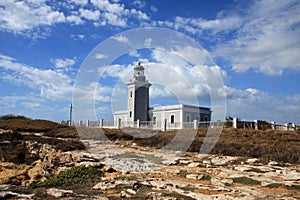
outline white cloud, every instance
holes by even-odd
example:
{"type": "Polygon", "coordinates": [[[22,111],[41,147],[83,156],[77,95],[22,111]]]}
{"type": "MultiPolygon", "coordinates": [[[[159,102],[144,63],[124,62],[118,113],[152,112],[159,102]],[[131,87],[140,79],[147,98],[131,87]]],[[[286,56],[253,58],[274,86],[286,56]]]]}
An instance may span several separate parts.
{"type": "Polygon", "coordinates": [[[60,58],[56,59],[51,59],[51,61],[55,66],[57,68],[64,68],[74,65],[76,62],[76,58],[71,59],[69,58],[63,59],[60,58]]]}
{"type": "Polygon", "coordinates": [[[96,10],[94,11],[80,8],[79,10],[81,17],[83,17],[89,20],[95,20],[99,19],[100,15],[100,11],[98,10],[96,10]]]}
{"type": "Polygon", "coordinates": [[[144,24],[144,21],[148,21],[149,19],[148,15],[140,10],[126,8],[125,5],[117,1],[111,2],[107,0],[91,0],[90,2],[86,0],[81,0],[77,1],[73,0],[69,0],[68,3],[64,2],[33,1],[20,1],[14,0],[10,1],[0,0],[1,9],[0,10],[0,31],[6,31],[31,37],[38,38],[46,37],[51,32],[48,28],[56,24],[65,23],[80,25],[84,24],[88,21],[92,21],[95,26],[100,26],[111,25],[119,27],[126,27],[129,22],[133,24],[144,24]],[[60,11],[64,9],[64,12],[60,11]],[[136,19],[138,20],[131,20],[136,19]]]}
{"type": "Polygon", "coordinates": [[[104,18],[107,20],[107,24],[108,23],[115,26],[125,27],[127,24],[126,20],[123,18],[118,16],[117,14],[109,12],[107,12],[103,14],[104,18]]]}
{"type": "Polygon", "coordinates": [[[226,87],[227,99],[227,115],[241,118],[245,120],[266,120],[270,122],[275,121],[282,124],[288,122],[300,123],[300,115],[298,111],[300,110],[300,105],[297,101],[299,102],[299,98],[293,98],[300,95],[293,96],[273,95],[266,92],[252,88],[238,89],[230,87],[226,87]]]}
{"type": "Polygon", "coordinates": [[[72,34],[71,33],[70,37],[76,40],[83,40],[85,37],[85,35],[81,34],[76,34],[78,35],[72,34]]]}
{"type": "Polygon", "coordinates": [[[136,7],[140,8],[144,8],[146,6],[146,2],[143,0],[134,0],[133,3],[136,7]]]}
{"type": "Polygon", "coordinates": [[[40,95],[45,98],[52,99],[70,99],[72,92],[72,88],[71,84],[72,80],[66,75],[49,69],[47,70],[38,69],[18,62],[12,58],[7,56],[1,55],[0,58],[0,67],[8,71],[11,71],[10,81],[13,83],[17,83],[22,84],[30,88],[38,88],[40,91],[40,95]]]}
{"type": "Polygon", "coordinates": [[[67,16],[66,19],[68,22],[73,23],[77,25],[84,24],[84,22],[79,16],[75,15],[69,15],[71,16],[67,16]]]}
{"type": "Polygon", "coordinates": [[[255,1],[247,6],[243,6],[242,10],[238,9],[238,5],[233,9],[225,11],[221,11],[216,15],[215,19],[208,20],[203,18],[187,18],[179,16],[175,17],[174,21],[155,21],[151,23],[154,25],[171,27],[177,30],[183,30],[210,42],[213,41],[217,45],[213,48],[213,53],[215,57],[221,57],[231,63],[233,71],[244,72],[252,68],[256,71],[269,75],[280,75],[286,70],[300,70],[300,57],[298,56],[300,51],[300,25],[300,2],[296,0],[290,0],[279,2],[275,2],[271,0],[265,1],[255,1]]]}
{"type": "MultiPolygon", "coordinates": [[[[25,86],[39,92],[37,95],[43,99],[46,99],[54,101],[71,101],[73,92],[73,80],[67,75],[61,72],[55,71],[48,69],[40,69],[36,68],[20,63],[13,58],[4,55],[0,55],[0,67],[11,74],[9,78],[2,77],[1,75],[1,79],[7,82],[9,81],[10,83],[25,86]]],[[[91,83],[85,87],[84,85],[76,87],[76,94],[79,94],[79,97],[90,103],[97,102],[110,102],[110,99],[112,88],[107,86],[103,86],[97,83],[91,83]]],[[[36,105],[37,102],[33,100],[31,105],[31,106],[36,105]]],[[[23,104],[22,106],[29,106],[28,102],[23,104]]],[[[17,98],[15,102],[19,100],[17,98]]]]}
{"type": "Polygon", "coordinates": [[[58,11],[52,10],[52,8],[47,5],[45,1],[31,1],[30,3],[25,1],[9,1],[1,0],[1,4],[2,6],[0,10],[0,17],[1,15],[0,24],[0,30],[10,31],[16,33],[20,33],[20,32],[32,29],[42,25],[50,26],[54,24],[63,22],[65,21],[65,17],[63,13],[58,11]]]}
{"type": "Polygon", "coordinates": [[[78,5],[84,6],[85,5],[88,3],[88,0],[69,0],[69,1],[78,5]]]}
{"type": "Polygon", "coordinates": [[[150,47],[152,43],[152,38],[147,38],[146,40],[145,38],[144,44],[146,47],[150,47]]]}
{"type": "Polygon", "coordinates": [[[154,12],[158,12],[158,9],[154,6],[152,5],[150,8],[151,11],[154,12]]]}
{"type": "Polygon", "coordinates": [[[104,54],[98,53],[96,53],[94,57],[96,59],[101,59],[109,57],[108,56],[104,54]]]}
{"type": "Polygon", "coordinates": [[[300,49],[299,42],[300,44],[300,24],[300,1],[285,1],[275,3],[271,1],[257,1],[249,9],[248,15],[240,17],[243,22],[238,28],[238,33],[235,38],[223,44],[218,45],[215,51],[215,55],[221,56],[230,61],[232,65],[232,69],[238,72],[244,72],[252,68],[267,75],[279,75],[286,70],[300,70],[300,59],[299,55],[300,49]]]}
{"type": "Polygon", "coordinates": [[[116,35],[118,36],[115,36],[112,38],[120,42],[126,43],[130,40],[126,37],[121,35],[116,35]]]}
{"type": "Polygon", "coordinates": [[[130,50],[128,54],[129,56],[137,58],[140,58],[141,56],[138,52],[137,50],[133,49],[134,50],[130,50]]]}
{"type": "Polygon", "coordinates": [[[107,76],[116,78],[120,79],[123,83],[125,83],[129,80],[133,67],[133,65],[125,65],[115,64],[113,65],[107,66],[103,66],[98,68],[99,73],[102,74],[102,78],[106,78],[107,76]]]}

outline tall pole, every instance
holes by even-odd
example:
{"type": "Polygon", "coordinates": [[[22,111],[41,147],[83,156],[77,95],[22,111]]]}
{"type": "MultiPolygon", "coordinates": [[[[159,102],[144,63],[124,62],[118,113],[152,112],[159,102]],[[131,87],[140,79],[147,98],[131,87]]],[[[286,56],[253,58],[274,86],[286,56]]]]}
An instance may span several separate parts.
{"type": "Polygon", "coordinates": [[[71,102],[70,109],[70,117],[69,121],[70,119],[69,125],[72,126],[72,111],[73,107],[71,102]]]}

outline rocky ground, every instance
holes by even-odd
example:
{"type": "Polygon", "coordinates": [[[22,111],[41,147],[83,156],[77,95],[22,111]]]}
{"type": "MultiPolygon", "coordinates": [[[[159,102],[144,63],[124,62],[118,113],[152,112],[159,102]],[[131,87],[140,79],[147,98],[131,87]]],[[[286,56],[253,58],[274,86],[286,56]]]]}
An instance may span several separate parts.
{"type": "MultiPolygon", "coordinates": [[[[92,140],[83,140],[88,150],[81,150],[63,151],[56,148],[55,144],[42,143],[38,141],[29,141],[15,142],[9,141],[1,143],[0,181],[0,199],[120,199],[245,199],[300,199],[300,166],[295,164],[282,163],[270,161],[266,164],[258,159],[228,156],[212,155],[206,155],[189,152],[162,151],[151,147],[142,147],[131,141],[123,141],[117,140],[108,143],[92,140]],[[56,175],[69,172],[59,178],[53,179],[56,175]],[[84,171],[92,170],[92,176],[84,171]],[[81,177],[75,176],[79,173],[81,177]]],[[[35,132],[36,137],[48,138],[35,132]]],[[[58,143],[71,140],[60,138],[58,143]]],[[[10,132],[1,129],[0,135],[10,132]]],[[[25,135],[30,133],[21,133],[25,135]]]]}

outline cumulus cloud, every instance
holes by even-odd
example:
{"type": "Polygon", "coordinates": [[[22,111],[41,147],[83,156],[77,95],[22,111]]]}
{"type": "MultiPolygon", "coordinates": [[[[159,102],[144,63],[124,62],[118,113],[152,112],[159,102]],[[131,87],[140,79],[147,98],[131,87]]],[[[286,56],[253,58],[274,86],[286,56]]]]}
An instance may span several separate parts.
{"type": "Polygon", "coordinates": [[[300,51],[300,36],[300,11],[300,2],[295,0],[291,0],[280,2],[276,2],[269,0],[264,1],[255,1],[249,4],[243,5],[243,9],[241,12],[238,2],[237,6],[229,11],[220,11],[214,19],[195,18],[178,16],[173,20],[165,21],[155,21],[151,23],[160,26],[165,26],[190,33],[196,36],[200,36],[202,40],[207,40],[216,44],[212,49],[213,57],[220,57],[229,62],[233,70],[237,72],[244,72],[250,69],[269,75],[280,75],[286,70],[300,70],[300,58],[298,55],[300,51]]]}
{"type": "Polygon", "coordinates": [[[76,62],[76,58],[71,59],[69,58],[63,59],[60,58],[56,59],[51,59],[51,61],[55,66],[57,68],[64,68],[74,65],[76,62]]]}
{"type": "Polygon", "coordinates": [[[10,31],[16,33],[20,33],[24,31],[32,29],[42,25],[50,26],[54,24],[63,22],[65,21],[65,17],[64,13],[57,11],[53,10],[49,5],[47,5],[45,1],[36,1],[32,2],[18,1],[9,1],[1,0],[1,4],[0,15],[1,16],[0,23],[0,29],[3,31],[10,31]]]}
{"type": "Polygon", "coordinates": [[[96,53],[94,57],[96,59],[101,59],[109,57],[108,56],[104,54],[98,53],[96,53]]]}
{"type": "Polygon", "coordinates": [[[11,71],[10,75],[10,79],[5,81],[9,81],[13,83],[19,83],[31,88],[38,88],[40,91],[40,95],[45,98],[52,99],[63,99],[70,98],[72,93],[71,80],[67,75],[51,70],[47,70],[35,68],[18,62],[13,58],[8,56],[2,55],[0,57],[0,66],[7,71],[11,71]]]}
{"type": "Polygon", "coordinates": [[[116,35],[118,36],[114,36],[113,39],[117,40],[117,41],[125,43],[129,41],[130,40],[126,37],[121,35],[116,35]]]}
{"type": "Polygon", "coordinates": [[[293,96],[273,95],[263,91],[254,88],[238,89],[231,87],[226,86],[227,102],[227,116],[239,117],[245,120],[260,120],[275,121],[282,124],[289,122],[299,123],[300,116],[299,111],[300,107],[299,100],[299,94],[293,96]]]}
{"type": "Polygon", "coordinates": [[[218,45],[215,51],[216,54],[222,56],[230,61],[232,65],[232,69],[238,72],[244,72],[252,68],[257,71],[261,72],[268,75],[280,75],[285,70],[293,69],[298,71],[300,68],[300,60],[298,55],[300,51],[300,46],[298,45],[300,42],[300,25],[300,3],[297,1],[286,1],[275,4],[269,1],[258,1],[249,8],[249,14],[242,18],[244,21],[243,25],[239,27],[239,31],[237,37],[224,44],[218,45]]]}
{"type": "MultiPolygon", "coordinates": [[[[54,100],[52,101],[61,100],[71,100],[73,91],[73,81],[71,77],[66,74],[62,72],[48,69],[39,69],[19,62],[13,58],[5,55],[0,55],[0,68],[4,69],[3,76],[0,78],[5,81],[13,84],[17,84],[31,88],[39,91],[39,96],[45,99],[54,100]]],[[[89,102],[106,102],[110,100],[109,95],[111,91],[111,88],[99,85],[98,83],[91,83],[87,86],[81,86],[77,87],[77,93],[80,93],[82,98],[89,102]]],[[[60,68],[71,62],[67,60],[60,60],[56,63],[60,68]]]]}
{"type": "Polygon", "coordinates": [[[140,10],[136,9],[129,9],[125,7],[125,5],[116,1],[112,2],[105,0],[90,0],[92,1],[83,0],[77,1],[73,0],[69,0],[68,3],[39,1],[20,1],[14,0],[10,1],[0,0],[0,17],[1,15],[0,24],[0,31],[6,31],[33,37],[34,36],[38,38],[47,36],[50,31],[45,28],[61,23],[68,23],[74,25],[82,25],[91,20],[95,26],[113,25],[119,27],[126,27],[130,18],[130,23],[134,23],[132,19],[137,19],[135,23],[142,23],[149,20],[148,15],[140,10]],[[65,12],[60,11],[65,9],[65,12]]]}
{"type": "Polygon", "coordinates": [[[95,20],[99,19],[100,15],[100,11],[99,10],[91,11],[93,10],[84,9],[80,8],[79,11],[81,16],[89,20],[95,20]]]}

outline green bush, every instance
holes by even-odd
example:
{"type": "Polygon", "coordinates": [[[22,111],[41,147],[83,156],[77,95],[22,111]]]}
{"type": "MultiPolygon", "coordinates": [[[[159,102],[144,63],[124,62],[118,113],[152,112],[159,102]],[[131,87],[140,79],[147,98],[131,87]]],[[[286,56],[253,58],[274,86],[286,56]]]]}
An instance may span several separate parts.
{"type": "Polygon", "coordinates": [[[78,167],[73,167],[69,170],[61,173],[54,177],[46,181],[38,183],[36,186],[41,187],[68,187],[80,184],[85,184],[88,182],[96,182],[101,180],[99,179],[103,176],[103,172],[98,168],[96,167],[92,167],[76,166],[78,167]]]}
{"type": "Polygon", "coordinates": [[[236,183],[246,184],[251,185],[259,185],[262,183],[259,181],[255,180],[251,178],[245,177],[236,177],[238,178],[233,178],[233,182],[236,183]]]}
{"type": "Polygon", "coordinates": [[[7,115],[0,116],[0,120],[4,120],[17,119],[25,119],[29,120],[31,119],[24,116],[20,115],[7,114],[7,115]]]}
{"type": "Polygon", "coordinates": [[[201,179],[201,180],[210,181],[211,180],[211,176],[208,174],[204,174],[202,178],[201,179]]]}
{"type": "Polygon", "coordinates": [[[280,188],[278,187],[284,188],[290,190],[300,190],[300,185],[290,185],[292,186],[285,185],[281,183],[272,183],[268,185],[266,185],[266,187],[271,188],[280,188]]]}

